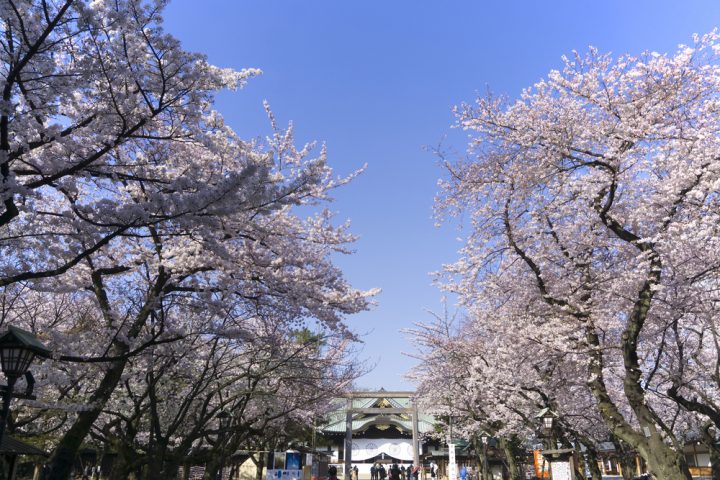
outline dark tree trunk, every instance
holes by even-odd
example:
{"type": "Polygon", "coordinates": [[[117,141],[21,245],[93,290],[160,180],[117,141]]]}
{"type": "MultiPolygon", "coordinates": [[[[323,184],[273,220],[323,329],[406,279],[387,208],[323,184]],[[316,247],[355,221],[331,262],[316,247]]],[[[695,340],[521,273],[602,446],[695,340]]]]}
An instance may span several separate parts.
{"type": "MultiPolygon", "coordinates": [[[[68,480],[71,474],[74,461],[80,447],[107,402],[111,397],[121,378],[128,361],[124,356],[128,354],[130,348],[128,344],[114,339],[108,352],[109,356],[121,358],[110,363],[98,387],[88,400],[88,405],[94,405],[93,409],[81,411],[73,424],[60,440],[49,461],[50,468],[48,480],[68,480]]],[[[155,301],[160,295],[164,286],[169,278],[161,268],[157,277],[145,300],[143,307],[138,313],[129,328],[127,334],[127,339],[136,339],[141,332],[155,306],[155,301]]],[[[109,319],[114,315],[104,288],[102,274],[98,271],[92,273],[93,289],[95,296],[104,315],[109,319]]]]}
{"type": "Polygon", "coordinates": [[[222,452],[211,452],[205,467],[205,471],[203,476],[203,480],[215,480],[219,471],[220,471],[222,464],[222,452]]]}
{"type": "MultiPolygon", "coordinates": [[[[654,413],[647,406],[644,393],[641,388],[639,377],[641,370],[632,366],[637,364],[637,356],[631,341],[627,339],[634,337],[626,332],[623,336],[624,352],[626,363],[626,376],[624,380],[625,395],[640,424],[643,435],[630,426],[608,393],[604,380],[603,358],[597,333],[591,323],[589,323],[586,338],[589,344],[598,348],[589,364],[590,388],[597,402],[599,411],[610,431],[640,454],[646,462],[651,473],[661,480],[692,480],[684,456],[665,443],[657,427],[654,413]]],[[[649,302],[642,302],[646,309],[649,302]]]]}
{"type": "MultiPolygon", "coordinates": [[[[166,461],[163,466],[162,470],[157,477],[148,477],[148,480],[153,480],[156,478],[160,480],[174,480],[178,479],[180,470],[180,466],[179,462],[175,461],[166,461]]],[[[188,469],[188,478],[189,476],[189,467],[188,469]]]]}
{"type": "Polygon", "coordinates": [[[517,461],[514,445],[512,440],[502,437],[499,440],[501,449],[502,449],[505,456],[507,466],[510,480],[524,480],[524,474],[517,461]]]}
{"type": "Polygon", "coordinates": [[[619,439],[614,438],[613,443],[621,469],[623,480],[630,480],[642,472],[637,472],[636,453],[626,444],[619,439]]]}
{"type": "Polygon", "coordinates": [[[126,365],[127,360],[113,362],[106,372],[99,387],[94,393],[88,403],[97,406],[90,410],[81,411],[73,424],[61,439],[49,460],[50,470],[48,480],[66,480],[70,477],[77,452],[90,430],[93,424],[100,414],[102,406],[107,402],[120,379],[126,365]]]}
{"type": "Polygon", "coordinates": [[[124,457],[118,454],[114,462],[108,478],[110,480],[126,480],[132,476],[134,470],[134,466],[130,463],[128,463],[124,457]]]}
{"type": "Polygon", "coordinates": [[[263,472],[266,465],[267,454],[264,452],[258,452],[256,460],[254,455],[251,457],[256,465],[256,473],[255,480],[263,480],[263,472]]]}

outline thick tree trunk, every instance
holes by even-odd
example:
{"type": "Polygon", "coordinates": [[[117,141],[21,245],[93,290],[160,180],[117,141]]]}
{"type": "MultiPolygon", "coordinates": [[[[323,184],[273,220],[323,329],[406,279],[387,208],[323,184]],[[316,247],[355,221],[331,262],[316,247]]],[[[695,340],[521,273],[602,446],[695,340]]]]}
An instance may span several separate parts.
{"type": "Polygon", "coordinates": [[[631,479],[641,472],[637,472],[637,464],[636,453],[618,438],[613,438],[613,443],[621,469],[623,480],[633,480],[631,479]]]}
{"type": "MultiPolygon", "coordinates": [[[[128,354],[129,350],[128,344],[114,340],[108,354],[113,357],[122,359],[110,362],[98,388],[93,393],[87,403],[94,408],[79,412],[75,422],[60,440],[49,461],[50,470],[48,480],[68,480],[71,474],[74,461],[79,448],[114,391],[120,380],[128,361],[124,356],[128,354]]],[[[155,305],[155,301],[160,295],[163,287],[169,278],[161,267],[153,286],[149,291],[143,307],[138,313],[127,332],[127,339],[135,339],[139,335],[155,305]]],[[[92,276],[94,293],[104,315],[111,326],[113,316],[112,309],[104,289],[102,276],[101,272],[93,272],[92,276]]]]}
{"type": "Polygon", "coordinates": [[[112,464],[111,470],[107,480],[126,480],[134,476],[134,472],[137,465],[138,456],[137,453],[127,441],[124,442],[117,438],[109,437],[107,447],[116,452],[112,464]]]}
{"type": "Polygon", "coordinates": [[[263,472],[266,465],[267,454],[264,452],[258,452],[256,460],[254,455],[251,457],[256,465],[256,480],[263,480],[263,472]]]}
{"type": "Polygon", "coordinates": [[[133,471],[134,467],[131,462],[128,462],[126,458],[122,455],[118,455],[113,463],[112,468],[108,476],[108,480],[127,480],[131,475],[133,471]]]}
{"type": "MultiPolygon", "coordinates": [[[[661,480],[692,480],[691,476],[683,455],[666,444],[656,426],[654,415],[646,405],[644,395],[639,382],[640,368],[636,369],[626,366],[626,378],[624,379],[625,395],[640,424],[643,434],[638,433],[626,420],[609,395],[604,381],[603,358],[599,340],[591,322],[588,322],[587,339],[589,344],[597,348],[589,365],[590,380],[588,383],[592,392],[596,399],[599,411],[610,431],[640,454],[646,462],[651,473],[661,480]]],[[[624,335],[626,363],[631,364],[637,361],[635,353],[631,351],[630,340],[624,335]]]]}
{"type": "Polygon", "coordinates": [[[518,464],[515,453],[515,449],[512,441],[506,438],[502,437],[499,439],[500,443],[500,447],[504,452],[510,480],[524,480],[524,474],[518,464]]]}
{"type": "Polygon", "coordinates": [[[93,394],[88,403],[96,408],[79,412],[75,421],[71,427],[60,440],[49,461],[50,469],[48,476],[48,480],[66,480],[70,478],[75,458],[78,450],[91,428],[93,424],[100,414],[102,408],[110,397],[121,377],[127,362],[126,360],[113,362],[105,374],[98,389],[93,394]]]}
{"type": "Polygon", "coordinates": [[[487,452],[481,448],[478,454],[479,464],[481,470],[479,475],[482,480],[491,480],[490,466],[488,460],[487,452]]]}
{"type": "Polygon", "coordinates": [[[608,426],[615,435],[640,454],[647,463],[649,471],[659,479],[668,480],[692,480],[690,473],[682,453],[676,451],[664,442],[660,434],[655,429],[654,425],[642,420],[640,424],[650,432],[650,437],[646,438],[640,435],[624,423],[617,422],[617,416],[620,415],[613,403],[605,399],[606,393],[601,391],[598,404],[608,426]]]}
{"type": "Polygon", "coordinates": [[[658,478],[670,480],[693,480],[691,476],[683,455],[676,452],[666,446],[665,448],[652,451],[647,459],[649,471],[658,478]]]}
{"type": "Polygon", "coordinates": [[[203,476],[203,480],[215,480],[219,471],[220,471],[222,462],[222,453],[216,454],[211,454],[205,466],[205,471],[203,476]]]}
{"type": "Polygon", "coordinates": [[[623,385],[624,395],[638,422],[641,434],[635,430],[627,421],[608,393],[604,380],[603,349],[591,316],[582,311],[575,313],[586,324],[586,341],[592,350],[588,370],[588,383],[596,399],[599,410],[610,431],[628,444],[644,458],[651,473],[662,480],[692,480],[683,455],[666,444],[659,430],[662,422],[648,406],[642,384],[642,373],[637,348],[642,331],[652,305],[657,286],[661,284],[663,265],[661,256],[652,242],[643,241],[633,232],[628,230],[609,213],[613,204],[615,187],[614,183],[605,189],[594,205],[601,221],[621,240],[634,247],[647,258],[648,263],[645,280],[638,289],[632,308],[628,313],[627,322],[621,337],[621,345],[624,370],[623,385]]]}
{"type": "Polygon", "coordinates": [[[621,470],[621,474],[624,480],[632,480],[637,474],[636,469],[637,471],[636,459],[634,455],[628,454],[623,454],[619,458],[621,470]]]}
{"type": "Polygon", "coordinates": [[[143,478],[147,480],[177,480],[181,461],[184,457],[178,454],[177,451],[170,449],[167,443],[167,438],[154,443],[152,448],[148,450],[146,465],[144,472],[143,478]]]}
{"type": "MultiPolygon", "coordinates": [[[[175,461],[166,462],[166,461],[163,466],[162,470],[157,477],[152,477],[148,476],[147,480],[177,480],[179,476],[180,470],[180,463],[175,461]]],[[[189,468],[188,470],[188,478],[189,476],[189,468]]]]}

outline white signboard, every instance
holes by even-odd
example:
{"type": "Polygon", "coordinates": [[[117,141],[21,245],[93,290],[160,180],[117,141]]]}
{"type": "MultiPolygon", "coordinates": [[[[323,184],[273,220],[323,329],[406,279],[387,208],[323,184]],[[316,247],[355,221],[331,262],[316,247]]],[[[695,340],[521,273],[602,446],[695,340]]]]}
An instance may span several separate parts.
{"type": "Polygon", "coordinates": [[[448,470],[449,480],[457,480],[457,468],[456,464],[455,445],[451,443],[448,447],[449,447],[449,463],[448,470]]]}
{"type": "Polygon", "coordinates": [[[552,461],[551,464],[551,475],[553,480],[573,480],[572,470],[571,467],[570,462],[558,461],[552,461]]]}

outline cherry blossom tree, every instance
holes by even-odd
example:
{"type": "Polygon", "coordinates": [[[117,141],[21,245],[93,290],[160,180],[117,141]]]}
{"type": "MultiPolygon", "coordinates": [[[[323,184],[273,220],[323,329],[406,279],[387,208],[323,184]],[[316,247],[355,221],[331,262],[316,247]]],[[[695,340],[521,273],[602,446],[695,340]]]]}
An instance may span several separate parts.
{"type": "MultiPolygon", "coordinates": [[[[346,225],[334,225],[331,214],[321,208],[332,190],[354,177],[336,179],[326,162],[326,150],[295,146],[292,129],[280,129],[270,114],[273,134],[264,141],[242,141],[213,109],[213,95],[221,89],[239,87],[258,70],[233,71],[210,66],[202,55],[187,52],[162,29],[162,1],[10,0],[2,2],[0,63],[4,72],[3,102],[0,109],[0,169],[3,209],[0,213],[0,286],[4,288],[3,320],[29,328],[53,348],[55,356],[38,370],[39,406],[62,408],[63,414],[41,415],[46,430],[60,433],[51,460],[51,478],[67,479],[77,450],[90,432],[102,433],[122,387],[129,396],[161,386],[148,379],[127,383],[162,348],[187,348],[199,339],[230,338],[227,319],[240,323],[262,318],[281,326],[296,328],[315,322],[320,330],[349,342],[354,338],[343,322],[344,316],[367,308],[374,292],[353,290],[330,260],[333,253],[345,253],[353,238],[346,225]],[[295,212],[305,206],[303,217],[295,212]]],[[[39,416],[31,413],[18,417],[18,429],[39,416]]],[[[204,352],[206,358],[215,359],[217,354],[204,352]]]]}
{"type": "MultiPolygon", "coordinates": [[[[555,71],[510,103],[489,95],[457,109],[458,125],[473,133],[468,159],[445,163],[449,174],[437,204],[440,217],[468,212],[471,224],[460,261],[447,267],[446,287],[459,295],[463,304],[494,333],[512,343],[516,328],[551,352],[567,352],[593,396],[597,410],[610,432],[637,451],[646,461],[651,472],[663,479],[690,479],[682,450],[680,424],[672,423],[681,408],[709,418],[699,409],[678,400],[693,389],[686,364],[696,362],[676,348],[664,348],[678,338],[691,343],[709,337],[717,298],[718,196],[720,139],[718,135],[720,76],[717,34],[711,33],[680,49],[674,56],[652,53],[614,58],[594,51],[565,60],[563,71],[555,71]]],[[[711,384],[712,371],[697,372],[701,383],[711,384]]],[[[710,408],[714,405],[696,396],[697,403],[710,408]]],[[[705,363],[717,354],[711,349],[705,363]]]]}
{"type": "Polygon", "coordinates": [[[289,335],[287,327],[276,322],[254,322],[254,329],[244,324],[242,336],[238,332],[210,340],[198,337],[193,342],[176,342],[154,348],[153,355],[145,354],[131,361],[124,381],[104,410],[103,417],[94,426],[93,438],[121,453],[113,472],[114,478],[126,478],[132,472],[143,470],[143,478],[176,478],[180,465],[204,464],[207,478],[214,478],[222,459],[241,448],[246,449],[259,437],[265,438],[266,431],[291,424],[310,427],[314,417],[325,410],[335,388],[349,382],[357,371],[347,361],[347,340],[325,338],[326,348],[315,348],[321,336],[315,336],[307,343],[289,335]],[[231,416],[229,428],[221,430],[217,418],[221,411],[231,416]]]}
{"type": "Polygon", "coordinates": [[[417,357],[421,362],[410,376],[418,383],[419,400],[427,410],[447,418],[453,418],[453,432],[474,440],[484,434],[494,437],[503,451],[511,478],[520,478],[524,476],[516,459],[516,445],[526,443],[529,439],[544,440],[548,448],[556,448],[557,441],[568,447],[583,445],[589,468],[597,479],[600,475],[597,465],[597,451],[599,444],[608,437],[608,432],[598,414],[593,414],[594,402],[584,382],[574,380],[579,377],[578,372],[565,370],[577,366],[575,362],[566,361],[562,352],[544,352],[542,346],[518,331],[512,338],[484,330],[489,321],[465,320],[455,332],[446,318],[437,316],[431,324],[418,324],[416,328],[409,331],[415,344],[421,347],[417,357]],[[543,409],[549,409],[556,417],[556,426],[546,438],[540,428],[536,416],[543,409]]]}
{"type": "MultiPolygon", "coordinates": [[[[418,347],[418,352],[414,355],[420,362],[407,376],[417,383],[416,400],[423,410],[442,420],[440,435],[454,437],[463,437],[469,439],[475,448],[480,466],[489,465],[484,449],[478,446],[482,435],[498,438],[508,464],[510,476],[513,480],[523,478],[510,440],[520,429],[508,428],[509,416],[504,416],[500,420],[497,414],[501,406],[491,386],[484,381],[488,358],[483,344],[479,338],[471,338],[466,330],[455,331],[457,327],[447,316],[434,315],[434,321],[430,323],[420,323],[405,332],[410,336],[410,342],[418,347]]],[[[521,418],[522,429],[531,422],[523,423],[521,418]]],[[[519,416],[513,415],[513,419],[517,421],[519,416]]],[[[488,472],[487,468],[481,467],[483,472],[488,472]]],[[[481,479],[487,480],[483,473],[481,479]]]]}

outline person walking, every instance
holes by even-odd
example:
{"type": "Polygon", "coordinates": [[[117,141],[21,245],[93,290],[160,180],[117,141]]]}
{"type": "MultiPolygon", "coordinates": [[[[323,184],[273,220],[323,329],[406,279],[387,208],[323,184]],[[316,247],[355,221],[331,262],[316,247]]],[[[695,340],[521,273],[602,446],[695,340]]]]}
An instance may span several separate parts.
{"type": "Polygon", "coordinates": [[[377,480],[377,472],[376,463],[373,463],[370,468],[370,470],[371,480],[377,480]]]}
{"type": "Polygon", "coordinates": [[[394,462],[391,467],[390,470],[390,476],[391,480],[400,480],[400,469],[397,463],[398,462],[394,462]]]}
{"type": "Polygon", "coordinates": [[[421,467],[418,465],[417,465],[413,467],[412,474],[414,480],[418,480],[420,473],[421,467]]]}
{"type": "Polygon", "coordinates": [[[467,480],[467,474],[468,474],[466,466],[463,464],[459,472],[461,480],[467,480]]]}
{"type": "Polygon", "coordinates": [[[352,480],[358,480],[359,478],[359,471],[357,465],[354,465],[352,469],[352,480]]]}
{"type": "Polygon", "coordinates": [[[331,466],[328,468],[328,472],[329,480],[338,480],[337,475],[337,469],[335,466],[331,466]]]}
{"type": "Polygon", "coordinates": [[[380,468],[379,473],[380,480],[385,480],[387,476],[387,472],[383,464],[380,464],[380,468]]]}
{"type": "Polygon", "coordinates": [[[401,480],[406,480],[406,468],[403,463],[400,466],[400,474],[401,480]]]}

